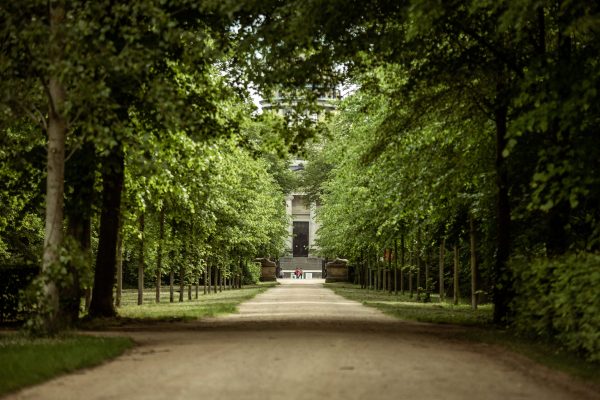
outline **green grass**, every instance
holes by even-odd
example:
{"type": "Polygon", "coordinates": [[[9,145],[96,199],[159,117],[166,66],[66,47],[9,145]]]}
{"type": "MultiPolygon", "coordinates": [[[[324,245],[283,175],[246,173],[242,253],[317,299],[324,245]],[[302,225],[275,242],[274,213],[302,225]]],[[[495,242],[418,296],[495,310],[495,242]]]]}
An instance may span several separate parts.
{"type": "Polygon", "coordinates": [[[131,339],[118,337],[100,337],[72,335],[48,339],[31,339],[15,333],[0,333],[0,396],[20,388],[42,382],[58,375],[79,369],[96,365],[108,359],[114,358],[133,346],[131,339]]]}
{"type": "Polygon", "coordinates": [[[198,299],[195,299],[195,291],[192,291],[193,300],[188,300],[187,287],[184,296],[184,301],[179,303],[179,292],[175,292],[175,302],[170,304],[168,287],[163,287],[160,303],[156,303],[154,289],[146,289],[144,293],[144,301],[142,306],[137,305],[137,290],[131,289],[123,291],[121,305],[118,309],[118,313],[121,318],[150,321],[181,320],[191,320],[223,314],[236,312],[239,304],[276,285],[276,282],[268,282],[255,285],[246,285],[241,289],[225,290],[221,292],[204,295],[202,287],[200,287],[198,299]]]}
{"type": "Polygon", "coordinates": [[[431,303],[417,302],[406,295],[395,295],[379,291],[367,290],[362,289],[357,285],[346,283],[332,283],[325,285],[336,293],[348,299],[358,301],[367,306],[374,307],[396,318],[416,321],[467,326],[472,328],[458,334],[457,339],[465,339],[497,345],[523,355],[550,368],[562,371],[572,376],[594,384],[600,384],[600,363],[593,363],[588,361],[576,354],[568,352],[562,349],[559,344],[521,337],[510,330],[498,329],[492,324],[492,305],[480,305],[477,310],[472,310],[469,304],[460,304],[455,306],[447,302],[440,303],[437,297],[433,298],[431,303]]]}
{"type": "MultiPolygon", "coordinates": [[[[31,339],[16,333],[0,333],[0,395],[31,385],[42,382],[58,375],[98,364],[105,360],[116,357],[132,346],[133,342],[129,338],[101,337],[82,335],[70,335],[49,339],[31,339]]],[[[82,327],[88,329],[95,329],[138,321],[167,321],[188,320],[228,313],[236,312],[239,304],[276,285],[276,282],[245,286],[240,290],[224,290],[216,294],[204,295],[201,287],[198,299],[188,300],[187,289],[182,303],[178,302],[178,291],[173,304],[169,302],[168,286],[161,294],[161,303],[155,303],[154,289],[147,289],[144,294],[144,304],[137,306],[137,290],[123,290],[122,305],[118,310],[120,318],[83,322],[82,327]]]]}
{"type": "Polygon", "coordinates": [[[596,385],[600,385],[600,362],[591,362],[587,361],[577,354],[565,350],[556,343],[516,335],[512,331],[504,329],[497,329],[490,326],[486,328],[469,330],[466,332],[461,333],[461,338],[500,346],[515,352],[519,353],[535,361],[552,369],[558,370],[585,381],[596,385]]]}
{"type": "Polygon", "coordinates": [[[358,285],[346,283],[325,284],[336,293],[346,298],[360,302],[365,305],[377,308],[385,313],[401,319],[413,320],[423,322],[477,326],[484,326],[490,324],[492,319],[492,307],[488,304],[479,306],[477,310],[472,310],[469,304],[454,305],[449,302],[439,302],[439,297],[433,297],[430,303],[416,302],[415,297],[411,299],[408,294],[402,295],[396,295],[385,292],[361,289],[358,285]]]}

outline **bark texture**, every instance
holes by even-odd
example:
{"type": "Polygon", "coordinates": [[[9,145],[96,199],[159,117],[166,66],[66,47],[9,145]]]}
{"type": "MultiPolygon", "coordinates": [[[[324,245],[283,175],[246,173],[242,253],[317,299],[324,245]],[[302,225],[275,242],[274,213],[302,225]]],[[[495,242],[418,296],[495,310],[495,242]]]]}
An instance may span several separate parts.
{"type": "Polygon", "coordinates": [[[104,160],[102,176],[103,184],[102,208],[100,224],[99,240],[92,298],[89,312],[91,317],[111,317],[116,315],[112,297],[115,280],[118,233],[120,226],[120,218],[121,196],[123,188],[124,172],[124,156],[121,147],[117,146],[104,160]]]}

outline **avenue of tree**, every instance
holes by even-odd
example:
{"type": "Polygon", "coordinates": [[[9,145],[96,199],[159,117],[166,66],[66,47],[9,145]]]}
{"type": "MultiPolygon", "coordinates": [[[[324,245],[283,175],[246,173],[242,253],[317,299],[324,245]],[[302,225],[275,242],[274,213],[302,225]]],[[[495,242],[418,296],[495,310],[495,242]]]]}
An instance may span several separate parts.
{"type": "MultiPolygon", "coordinates": [[[[318,215],[322,224],[318,242],[323,256],[348,258],[355,267],[356,278],[364,287],[415,292],[417,299],[428,300],[435,288],[443,299],[448,293],[456,305],[462,292],[476,308],[479,300],[492,299],[496,324],[513,324],[524,333],[557,338],[569,348],[597,360],[600,356],[600,308],[599,208],[600,200],[600,151],[598,89],[600,83],[599,6],[561,2],[423,2],[407,4],[379,2],[354,11],[362,23],[349,32],[329,31],[327,26],[317,26],[323,36],[334,35],[336,42],[364,35],[364,47],[358,49],[346,67],[355,70],[354,83],[360,88],[344,102],[335,120],[330,124],[331,137],[311,156],[304,178],[306,192],[322,205],[318,215]]],[[[298,17],[308,21],[319,19],[317,13],[298,17]]]]}
{"type": "Polygon", "coordinates": [[[0,7],[0,39],[2,156],[0,198],[5,211],[0,217],[0,255],[4,262],[40,262],[42,298],[36,303],[39,329],[51,331],[77,316],[83,288],[92,288],[90,316],[114,316],[113,289],[122,254],[133,254],[143,280],[145,268],[156,276],[164,273],[191,281],[214,265],[226,276],[235,276],[248,259],[282,252],[285,229],[282,201],[289,179],[281,154],[303,145],[314,133],[303,113],[319,93],[349,82],[358,89],[342,105],[321,147],[312,154],[304,179],[306,191],[323,205],[319,214],[322,224],[319,244],[324,255],[349,258],[364,285],[391,288],[391,283],[430,293],[435,286],[443,297],[451,286],[458,298],[459,279],[469,279],[474,307],[480,297],[492,299],[495,323],[512,324],[534,334],[555,337],[594,360],[600,357],[599,287],[600,203],[600,100],[600,6],[593,2],[518,0],[513,1],[269,0],[89,2],[28,0],[0,7]],[[250,85],[267,95],[275,89],[304,100],[285,121],[266,115],[257,118],[247,100],[250,85]]]}

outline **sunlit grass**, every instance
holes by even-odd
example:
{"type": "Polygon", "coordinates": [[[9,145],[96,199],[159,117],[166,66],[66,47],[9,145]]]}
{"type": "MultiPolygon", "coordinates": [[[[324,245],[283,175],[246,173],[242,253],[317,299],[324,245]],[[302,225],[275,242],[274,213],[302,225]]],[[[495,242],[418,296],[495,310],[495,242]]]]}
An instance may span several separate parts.
{"type": "Polygon", "coordinates": [[[439,302],[439,298],[433,297],[431,302],[417,302],[416,295],[411,298],[407,293],[397,295],[387,292],[361,289],[358,285],[346,283],[332,283],[326,285],[336,293],[346,298],[360,302],[365,305],[374,307],[388,314],[398,318],[423,322],[482,326],[490,323],[492,319],[492,306],[488,304],[480,305],[476,310],[472,310],[470,305],[462,303],[456,306],[449,302],[439,302]]]}
{"type": "Polygon", "coordinates": [[[203,287],[199,288],[198,300],[195,296],[195,290],[192,290],[192,300],[189,301],[187,287],[184,293],[183,302],[179,302],[179,291],[175,292],[173,304],[169,300],[169,287],[164,287],[161,291],[161,303],[156,303],[154,289],[145,289],[143,305],[137,305],[137,290],[132,289],[124,290],[122,296],[121,305],[118,309],[119,317],[142,320],[190,320],[236,312],[238,304],[249,299],[277,284],[273,282],[245,286],[241,289],[225,290],[220,292],[203,295],[203,287]]]}
{"type": "Polygon", "coordinates": [[[105,360],[118,356],[133,345],[132,339],[117,337],[99,337],[71,335],[54,338],[33,339],[14,333],[0,333],[0,395],[31,385],[42,382],[58,375],[98,364],[105,360]]]}

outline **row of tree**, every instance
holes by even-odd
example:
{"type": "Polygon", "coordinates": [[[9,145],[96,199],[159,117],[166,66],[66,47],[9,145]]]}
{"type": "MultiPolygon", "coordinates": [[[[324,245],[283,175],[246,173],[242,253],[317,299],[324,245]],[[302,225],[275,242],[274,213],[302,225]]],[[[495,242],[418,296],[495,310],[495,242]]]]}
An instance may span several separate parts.
{"type": "MultiPolygon", "coordinates": [[[[319,16],[314,1],[295,14],[309,24],[303,28],[319,38],[308,57],[314,64],[338,59],[352,74],[361,91],[343,109],[333,138],[342,140],[328,157],[336,163],[334,178],[326,186],[322,247],[327,248],[361,236],[363,243],[377,243],[378,248],[389,247],[389,240],[402,232],[415,238],[417,230],[422,230],[422,243],[439,242],[444,238],[457,240],[473,218],[478,231],[482,263],[487,263],[495,307],[495,320],[499,322],[509,317],[514,278],[507,261],[514,256],[558,255],[577,250],[596,251],[599,237],[597,203],[599,198],[597,121],[600,114],[598,107],[598,31],[600,10],[596,4],[553,1],[541,2],[524,0],[488,3],[476,1],[446,2],[368,2],[351,7],[331,7],[319,16]],[[342,214],[349,216],[351,223],[327,223],[342,214]],[[337,24],[327,24],[334,14],[337,24]]],[[[280,55],[299,43],[293,42],[272,50],[280,55]]],[[[352,246],[337,254],[357,255],[358,241],[352,246]]]]}
{"type": "Polygon", "coordinates": [[[140,0],[132,2],[59,0],[49,2],[30,0],[0,7],[0,39],[2,155],[0,199],[6,212],[0,216],[0,253],[3,263],[42,263],[39,283],[42,294],[33,305],[36,317],[31,323],[39,330],[52,333],[78,316],[81,288],[93,287],[89,312],[91,316],[115,316],[113,290],[122,252],[138,254],[140,284],[143,288],[143,269],[153,264],[157,275],[176,270],[181,276],[217,265],[226,272],[247,258],[279,252],[283,245],[284,222],[282,186],[272,177],[283,166],[272,156],[259,156],[263,148],[270,148],[260,133],[266,129],[252,119],[242,75],[228,73],[236,50],[231,39],[233,21],[231,12],[210,1],[205,2],[140,0]]]}
{"type": "MultiPolygon", "coordinates": [[[[377,258],[403,240],[414,255],[410,266],[434,266],[432,253],[449,248],[463,257],[457,262],[471,275],[474,300],[478,281],[494,302],[494,320],[500,324],[520,320],[517,311],[536,306],[532,286],[540,289],[535,293],[553,293],[536,321],[521,321],[521,326],[535,326],[539,334],[574,333],[599,324],[591,315],[599,309],[580,311],[577,293],[598,293],[591,254],[599,251],[600,153],[599,117],[600,7],[589,2],[525,1],[496,2],[464,1],[371,2],[359,11],[353,10],[340,19],[353,29],[343,30],[318,25],[324,39],[322,53],[343,57],[331,43],[344,43],[348,70],[355,71],[354,82],[359,89],[344,104],[331,128],[332,138],[313,159],[318,178],[308,179],[308,191],[322,200],[319,244],[324,255],[349,257],[356,265],[365,265],[365,254],[377,254],[377,258]],[[568,290],[553,279],[546,279],[532,268],[553,272],[551,276],[585,276],[587,284],[568,290]],[[569,270],[556,271],[557,265],[568,265],[569,270]],[[536,276],[535,284],[526,281],[536,276]]],[[[600,341],[591,334],[584,339],[572,339],[573,347],[598,356],[600,341]]]]}

